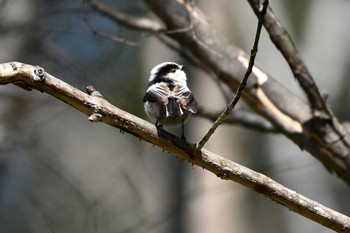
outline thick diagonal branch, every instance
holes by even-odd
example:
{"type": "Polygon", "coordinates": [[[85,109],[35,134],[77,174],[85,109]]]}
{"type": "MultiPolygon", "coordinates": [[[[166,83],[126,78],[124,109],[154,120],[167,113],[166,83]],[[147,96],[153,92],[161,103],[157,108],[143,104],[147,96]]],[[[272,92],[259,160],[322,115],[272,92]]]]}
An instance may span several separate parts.
{"type": "Polygon", "coordinates": [[[111,126],[116,127],[137,137],[145,141],[149,142],[182,159],[205,169],[213,173],[223,179],[234,181],[268,197],[295,212],[338,232],[350,232],[350,218],[301,195],[296,192],[285,187],[270,178],[208,151],[204,149],[200,150],[195,150],[194,145],[185,142],[179,138],[167,132],[157,128],[152,124],[145,121],[114,106],[102,98],[102,95],[91,87],[88,88],[89,95],[56,78],[47,73],[41,68],[16,62],[0,64],[0,84],[16,84],[28,90],[35,89],[48,94],[66,103],[76,109],[89,116],[89,121],[101,121],[111,126]]]}

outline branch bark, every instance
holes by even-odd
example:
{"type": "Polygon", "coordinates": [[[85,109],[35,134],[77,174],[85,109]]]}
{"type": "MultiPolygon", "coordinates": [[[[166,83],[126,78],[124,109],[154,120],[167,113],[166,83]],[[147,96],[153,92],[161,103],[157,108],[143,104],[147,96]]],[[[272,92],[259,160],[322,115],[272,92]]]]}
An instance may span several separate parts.
{"type": "Polygon", "coordinates": [[[220,178],[236,182],[256,192],[264,195],[293,211],[338,232],[350,232],[350,218],[301,195],[294,191],[287,188],[266,176],[249,169],[204,149],[196,150],[194,144],[184,142],[183,140],[165,131],[155,127],[154,125],[139,118],[116,107],[103,99],[101,95],[90,87],[87,94],[52,76],[39,67],[16,62],[0,64],[0,84],[14,84],[23,87],[27,90],[34,89],[44,92],[64,102],[85,114],[89,116],[89,120],[95,122],[99,121],[127,132],[143,140],[151,143],[176,156],[181,159],[189,162],[205,169],[211,172],[220,178]]]}

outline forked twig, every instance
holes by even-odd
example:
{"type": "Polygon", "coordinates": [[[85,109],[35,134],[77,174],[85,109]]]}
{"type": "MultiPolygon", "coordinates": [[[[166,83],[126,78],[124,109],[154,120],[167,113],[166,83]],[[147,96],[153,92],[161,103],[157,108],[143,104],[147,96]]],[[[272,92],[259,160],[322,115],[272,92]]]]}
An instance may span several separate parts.
{"type": "Polygon", "coordinates": [[[225,110],[217,119],[204,136],[196,145],[196,149],[198,150],[202,149],[205,144],[209,139],[218,127],[225,119],[234,108],[239,100],[244,89],[246,85],[246,83],[251,73],[253,68],[256,55],[258,51],[258,45],[263,24],[264,18],[269,2],[268,0],[265,0],[259,10],[258,24],[255,38],[254,42],[253,47],[251,51],[248,67],[246,72],[244,76],[239,85],[235,95],[231,102],[228,105],[225,110]]]}

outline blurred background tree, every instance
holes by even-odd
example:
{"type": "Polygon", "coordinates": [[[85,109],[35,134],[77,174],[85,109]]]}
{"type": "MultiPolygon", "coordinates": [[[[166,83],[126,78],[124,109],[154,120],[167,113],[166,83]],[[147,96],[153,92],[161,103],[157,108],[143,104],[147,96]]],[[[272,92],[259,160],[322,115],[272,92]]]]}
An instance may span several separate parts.
{"type": "MultiPolygon", "coordinates": [[[[117,130],[102,124],[90,124],[82,114],[51,97],[37,92],[30,93],[10,86],[0,88],[0,222],[0,232],[107,232],[219,232],[302,232],[330,232],[325,228],[293,213],[263,197],[240,186],[220,180],[208,172],[188,165],[129,135],[123,135],[117,130]]],[[[89,11],[89,23],[99,30],[139,44],[135,46],[117,42],[93,33],[83,16],[84,7],[82,1],[56,0],[0,0],[0,63],[15,60],[31,64],[38,64],[52,74],[82,90],[91,83],[104,95],[105,99],[124,110],[147,119],[143,110],[142,99],[145,90],[150,69],[162,61],[174,61],[185,64],[191,86],[199,103],[220,111],[226,106],[221,91],[207,74],[193,66],[154,37],[120,27],[107,18],[89,11]]],[[[266,134],[231,126],[221,126],[205,147],[237,162],[267,175],[302,194],[344,214],[350,215],[349,187],[335,176],[328,173],[320,163],[281,135],[266,134]]],[[[330,94],[329,101],[340,120],[347,120],[350,114],[346,104],[349,100],[347,76],[350,50],[349,40],[350,30],[346,25],[350,17],[347,13],[350,8],[348,1],[269,1],[271,5],[291,34],[320,87],[330,94]]],[[[214,25],[244,51],[249,51],[255,33],[256,17],[245,1],[215,1],[204,0],[195,2],[214,25]]],[[[257,63],[300,97],[304,98],[288,67],[265,33],[263,33],[257,63]]],[[[116,8],[128,13],[147,16],[151,14],[144,1],[110,1],[105,2],[116,8]]],[[[195,116],[187,125],[189,141],[198,141],[212,122],[195,116]]]]}

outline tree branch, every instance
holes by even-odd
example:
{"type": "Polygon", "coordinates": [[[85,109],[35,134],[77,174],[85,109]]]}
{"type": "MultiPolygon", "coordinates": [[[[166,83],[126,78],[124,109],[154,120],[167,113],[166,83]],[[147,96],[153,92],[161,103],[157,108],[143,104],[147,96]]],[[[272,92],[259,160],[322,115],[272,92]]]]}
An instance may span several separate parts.
{"type": "Polygon", "coordinates": [[[89,116],[89,120],[94,122],[99,121],[129,133],[143,140],[151,143],[176,156],[181,159],[189,162],[205,169],[223,179],[236,182],[254,191],[264,195],[293,211],[338,232],[350,232],[350,218],[303,196],[283,186],[270,178],[231,161],[204,149],[199,150],[195,150],[194,144],[187,143],[175,136],[161,129],[157,129],[154,125],[120,109],[114,106],[102,98],[101,94],[89,86],[87,94],[52,76],[39,67],[16,62],[0,64],[0,84],[4,85],[12,83],[26,88],[26,90],[35,89],[53,96],[89,116]]]}

